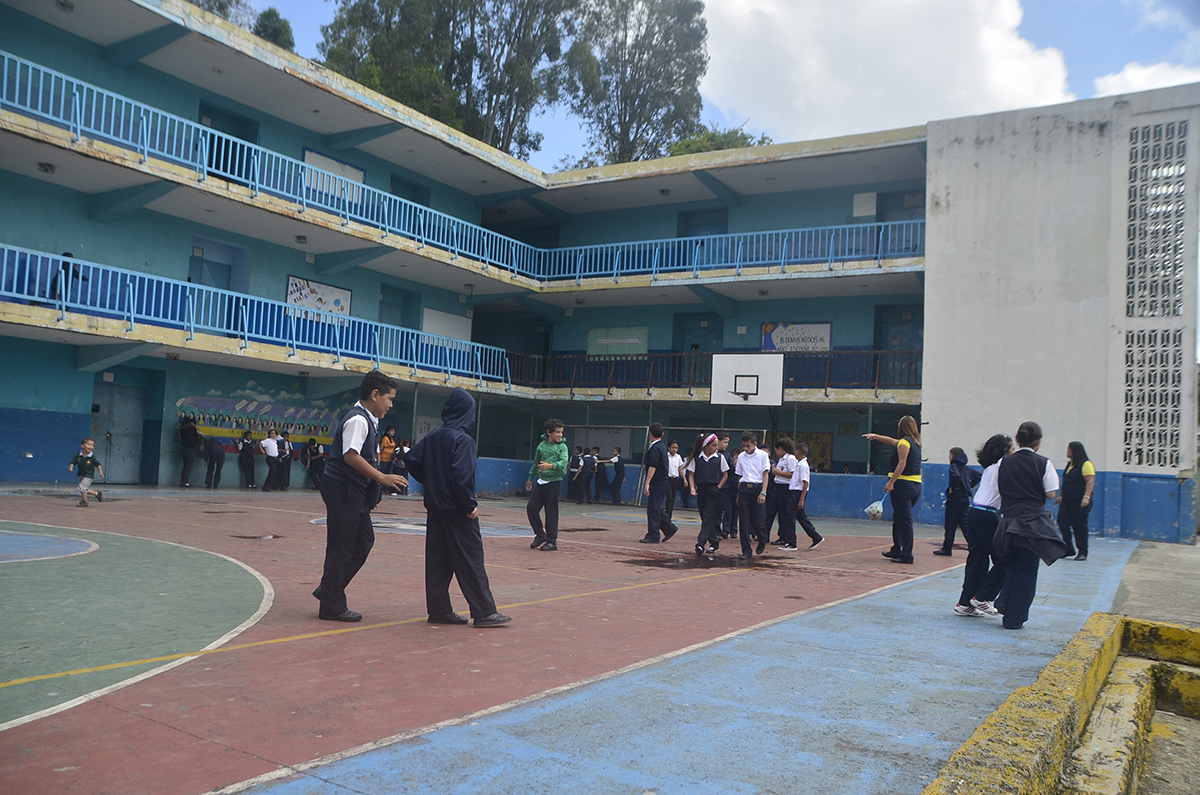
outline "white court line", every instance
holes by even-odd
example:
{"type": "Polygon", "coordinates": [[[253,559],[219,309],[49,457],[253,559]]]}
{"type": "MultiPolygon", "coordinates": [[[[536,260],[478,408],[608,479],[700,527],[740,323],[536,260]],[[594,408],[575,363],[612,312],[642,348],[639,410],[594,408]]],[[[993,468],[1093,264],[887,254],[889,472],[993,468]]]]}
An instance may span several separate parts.
{"type": "MultiPolygon", "coordinates": [[[[220,647],[256,624],[272,607],[275,594],[273,587],[267,578],[257,571],[244,563],[226,555],[181,544],[99,530],[86,530],[93,533],[102,533],[127,539],[132,538],[159,543],[208,554],[230,561],[253,575],[264,589],[263,599],[255,613],[239,625],[203,648],[204,651],[220,647]]],[[[198,654],[169,662],[159,667],[100,689],[85,694],[58,705],[0,724],[0,732],[26,724],[44,717],[59,713],[79,705],[96,699],[182,665],[197,658],[198,654]]],[[[11,522],[15,524],[22,524],[59,530],[81,530],[84,528],[63,528],[53,525],[29,522],[11,522]]]]}
{"type": "Polygon", "coordinates": [[[276,770],[232,785],[209,791],[203,795],[232,795],[258,785],[268,783],[398,743],[442,729],[464,724],[491,715],[538,701],[548,697],[600,682],[730,640],[742,635],[807,614],[831,608],[862,599],[904,584],[943,574],[953,568],[929,573],[887,585],[856,595],[773,619],[617,669],[491,707],[463,716],[449,719],[398,734],[300,764],[283,766],[276,770]]]}
{"type": "MultiPolygon", "coordinates": [[[[87,549],[69,553],[58,555],[43,556],[31,558],[21,558],[4,560],[0,560],[0,564],[7,563],[15,563],[62,559],[74,556],[88,554],[98,549],[98,545],[85,539],[81,539],[70,536],[51,536],[59,538],[67,538],[78,542],[87,545],[87,549]]],[[[22,533],[15,531],[10,531],[0,530],[0,534],[19,535],[42,537],[36,534],[22,533]]]]}

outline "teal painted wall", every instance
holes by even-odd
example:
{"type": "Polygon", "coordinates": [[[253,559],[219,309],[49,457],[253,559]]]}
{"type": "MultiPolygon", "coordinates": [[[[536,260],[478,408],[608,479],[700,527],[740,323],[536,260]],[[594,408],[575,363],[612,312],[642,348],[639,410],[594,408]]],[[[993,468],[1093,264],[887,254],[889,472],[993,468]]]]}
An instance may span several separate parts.
{"type": "Polygon", "coordinates": [[[20,57],[195,122],[199,122],[199,104],[203,102],[258,122],[260,126],[258,143],[268,149],[296,159],[303,159],[303,149],[307,147],[327,156],[350,163],[366,172],[365,183],[388,193],[393,171],[412,181],[421,181],[430,188],[430,207],[473,223],[480,223],[481,212],[470,195],[426,177],[408,172],[391,163],[356,149],[338,153],[326,148],[321,135],[216,94],[139,63],[127,68],[114,66],[103,61],[103,48],[5,5],[0,5],[0,30],[7,32],[0,47],[20,57]]]}
{"type": "MultiPolygon", "coordinates": [[[[724,347],[726,351],[761,349],[761,330],[763,322],[832,322],[832,346],[836,349],[872,349],[875,344],[876,306],[922,304],[924,299],[919,295],[863,296],[741,302],[737,316],[724,320],[724,347]],[[746,326],[746,335],[737,334],[738,326],[746,326]]],[[[572,316],[559,326],[554,326],[552,347],[555,352],[581,352],[586,350],[588,329],[648,325],[650,329],[650,350],[671,351],[675,342],[674,315],[706,312],[705,304],[676,304],[656,307],[650,313],[645,306],[634,307],[600,308],[576,307],[572,316]]],[[[497,332],[491,344],[506,345],[505,318],[512,318],[515,313],[499,313],[488,317],[487,324],[497,332]]],[[[769,282],[763,288],[770,289],[769,282]]]]}
{"type": "MultiPolygon", "coordinates": [[[[868,192],[924,191],[924,181],[903,181],[837,187],[745,197],[741,204],[729,208],[729,232],[733,233],[849,224],[857,222],[853,214],[853,194],[868,192]]],[[[616,242],[676,238],[678,233],[678,216],[680,212],[724,207],[723,202],[714,201],[631,208],[617,211],[576,215],[560,227],[560,247],[616,242]]]]}
{"type": "Polygon", "coordinates": [[[55,254],[67,251],[82,259],[179,280],[187,280],[193,234],[252,249],[248,294],[279,301],[284,301],[288,274],[352,290],[351,312],[356,317],[379,320],[381,286],[387,285],[421,293],[424,306],[465,317],[467,306],[458,301],[458,294],[360,268],[333,275],[318,275],[313,264],[306,263],[303,252],[148,210],[140,210],[110,225],[88,219],[88,195],[0,169],[0,218],[5,219],[0,231],[0,242],[55,254]]]}

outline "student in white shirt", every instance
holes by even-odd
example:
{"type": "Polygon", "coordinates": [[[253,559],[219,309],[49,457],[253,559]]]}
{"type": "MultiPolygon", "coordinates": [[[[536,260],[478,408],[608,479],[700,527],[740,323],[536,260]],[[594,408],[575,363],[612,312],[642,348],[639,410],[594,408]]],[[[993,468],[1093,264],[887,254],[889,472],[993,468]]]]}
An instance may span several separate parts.
{"type": "Polygon", "coordinates": [[[810,539],[809,551],[814,549],[822,543],[824,539],[816,530],[812,522],[807,515],[805,506],[810,484],[810,468],[807,458],[809,450],[807,443],[801,442],[797,447],[797,464],[789,486],[789,524],[791,528],[792,549],[796,548],[795,522],[799,523],[810,539]]]}
{"type": "Polygon", "coordinates": [[[769,539],[765,535],[764,522],[766,497],[765,490],[771,467],[769,457],[765,451],[758,449],[756,435],[749,430],[741,435],[743,451],[736,462],[736,472],[740,479],[738,487],[738,500],[740,535],[742,552],[738,559],[742,561],[751,561],[754,554],[764,554],[769,539]],[[751,548],[751,538],[757,539],[757,550],[751,548]]]}
{"type": "Polygon", "coordinates": [[[266,493],[279,487],[279,448],[275,428],[270,428],[267,432],[267,436],[262,440],[261,445],[263,450],[268,473],[262,487],[261,492],[266,493]]]}
{"type": "Polygon", "coordinates": [[[679,454],[679,446],[677,442],[671,442],[668,447],[668,459],[667,476],[668,494],[666,502],[666,512],[668,520],[673,520],[673,510],[676,500],[676,495],[680,496],[683,507],[688,507],[688,492],[683,470],[685,464],[684,460],[679,454]]]}
{"type": "Polygon", "coordinates": [[[992,542],[999,519],[1000,495],[997,484],[997,477],[1001,460],[1013,451],[1013,440],[1004,433],[991,436],[976,453],[977,462],[985,469],[969,510],[964,537],[969,545],[962,590],[954,611],[958,615],[977,617],[1000,614],[992,603],[999,593],[1005,576],[1005,568],[994,552],[992,542]]]}
{"type": "Polygon", "coordinates": [[[776,439],[774,446],[776,462],[771,468],[772,477],[767,494],[764,524],[766,536],[770,537],[772,526],[778,518],[778,539],[772,545],[789,545],[795,549],[795,533],[794,522],[789,525],[789,515],[788,506],[790,482],[796,467],[795,446],[791,438],[776,439]]]}

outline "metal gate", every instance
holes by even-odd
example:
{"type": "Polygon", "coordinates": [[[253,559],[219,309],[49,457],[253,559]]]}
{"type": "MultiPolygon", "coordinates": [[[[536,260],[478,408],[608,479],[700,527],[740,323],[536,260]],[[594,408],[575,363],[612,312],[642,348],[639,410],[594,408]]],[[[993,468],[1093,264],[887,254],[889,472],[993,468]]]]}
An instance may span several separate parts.
{"type": "Polygon", "coordinates": [[[145,392],[144,388],[97,383],[94,386],[91,427],[91,435],[95,441],[95,453],[101,462],[108,483],[140,483],[145,392]]]}

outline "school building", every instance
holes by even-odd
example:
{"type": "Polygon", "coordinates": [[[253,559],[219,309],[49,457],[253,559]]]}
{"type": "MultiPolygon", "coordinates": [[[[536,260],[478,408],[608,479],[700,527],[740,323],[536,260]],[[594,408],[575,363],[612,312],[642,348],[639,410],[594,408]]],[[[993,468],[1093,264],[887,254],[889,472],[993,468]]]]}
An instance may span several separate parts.
{"type": "Polygon", "coordinates": [[[1195,538],[1198,85],[943,121],[912,128],[547,174],[179,0],[0,0],[0,482],[62,482],[80,436],[92,435],[110,482],[175,485],[179,476],[178,418],[195,415],[203,433],[229,438],[288,427],[295,442],[328,438],[364,370],[378,366],[404,383],[388,423],[410,438],[436,426],[447,389],[462,385],[479,400],[480,491],[510,494],[522,485],[545,418],[567,422],[569,443],[621,447],[633,465],[641,459],[645,424],[659,420],[684,447],[701,429],[772,430],[810,441],[815,477],[810,513],[856,517],[880,494],[889,450],[861,438],[868,431],[891,434],[906,412],[924,423],[925,492],[918,519],[939,522],[949,447],[973,448],[1031,418],[1047,432],[1042,451],[1062,467],[1068,440],[1084,441],[1099,473],[1092,526],[1108,534],[1187,542],[1195,538]],[[710,404],[712,354],[781,351],[785,360],[783,405],[777,410],[710,404]]]}

